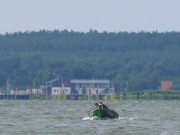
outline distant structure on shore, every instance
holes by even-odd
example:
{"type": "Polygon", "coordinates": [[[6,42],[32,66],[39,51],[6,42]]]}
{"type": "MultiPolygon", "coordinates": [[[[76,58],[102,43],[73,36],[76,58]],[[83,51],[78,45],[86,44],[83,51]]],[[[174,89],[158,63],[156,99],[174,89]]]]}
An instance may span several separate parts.
{"type": "Polygon", "coordinates": [[[71,80],[70,82],[72,90],[77,92],[78,95],[111,95],[115,93],[114,88],[110,88],[110,81],[108,80],[97,80],[91,79],[93,80],[71,80]]]}
{"type": "Polygon", "coordinates": [[[173,82],[171,81],[162,81],[161,84],[161,90],[167,90],[168,88],[173,86],[173,82]]]}
{"type": "Polygon", "coordinates": [[[54,76],[54,78],[46,83],[45,85],[41,85],[42,93],[44,95],[80,95],[111,95],[115,93],[115,92],[114,88],[111,88],[110,81],[108,80],[101,80],[97,79],[87,80],[68,80],[63,78],[59,76],[54,76]]]}
{"type": "MultiPolygon", "coordinates": [[[[45,84],[40,86],[40,88],[36,89],[37,88],[32,89],[20,90],[19,91],[17,87],[16,90],[11,89],[9,83],[7,83],[7,89],[4,93],[0,87],[0,95],[47,95],[51,96],[64,95],[78,95],[82,96],[84,95],[89,96],[89,95],[93,96],[102,95],[111,95],[115,94],[115,89],[114,89],[112,84],[111,83],[108,79],[76,79],[70,80],[66,78],[64,78],[58,75],[54,75],[52,79],[51,80],[46,82],[45,84]]],[[[171,81],[161,81],[161,90],[163,91],[168,89],[168,88],[173,86],[173,82],[171,81]]]]}

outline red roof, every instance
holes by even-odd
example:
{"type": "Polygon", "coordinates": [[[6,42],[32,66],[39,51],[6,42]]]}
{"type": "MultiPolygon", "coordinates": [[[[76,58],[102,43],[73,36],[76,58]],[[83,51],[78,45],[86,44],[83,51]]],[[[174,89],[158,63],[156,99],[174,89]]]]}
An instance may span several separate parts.
{"type": "Polygon", "coordinates": [[[170,87],[172,87],[173,82],[171,81],[162,81],[161,84],[161,90],[166,90],[170,87]]]}

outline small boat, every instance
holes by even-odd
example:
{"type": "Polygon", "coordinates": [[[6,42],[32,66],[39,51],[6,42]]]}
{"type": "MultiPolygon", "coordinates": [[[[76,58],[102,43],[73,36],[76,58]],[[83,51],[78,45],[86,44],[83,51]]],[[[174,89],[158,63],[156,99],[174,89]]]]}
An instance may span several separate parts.
{"type": "Polygon", "coordinates": [[[118,119],[119,115],[118,113],[113,110],[112,110],[108,108],[103,104],[97,105],[97,103],[95,104],[96,108],[88,112],[88,116],[91,118],[98,119],[118,119]]]}

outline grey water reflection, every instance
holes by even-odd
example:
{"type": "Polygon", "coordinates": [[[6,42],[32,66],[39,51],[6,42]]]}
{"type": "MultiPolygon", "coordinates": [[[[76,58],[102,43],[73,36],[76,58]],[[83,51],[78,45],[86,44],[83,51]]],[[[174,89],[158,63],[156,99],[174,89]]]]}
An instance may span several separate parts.
{"type": "Polygon", "coordinates": [[[121,134],[126,135],[180,135],[180,101],[176,100],[152,100],[148,101],[144,100],[124,100],[120,101],[116,100],[112,101],[103,101],[108,107],[113,109],[118,112],[120,116],[118,120],[90,120],[87,112],[93,108],[96,101],[70,101],[36,100],[29,100],[25,101],[21,100],[0,100],[0,134],[3,135],[85,135],[83,134],[90,135],[95,134],[102,135],[117,135],[121,134]]]}

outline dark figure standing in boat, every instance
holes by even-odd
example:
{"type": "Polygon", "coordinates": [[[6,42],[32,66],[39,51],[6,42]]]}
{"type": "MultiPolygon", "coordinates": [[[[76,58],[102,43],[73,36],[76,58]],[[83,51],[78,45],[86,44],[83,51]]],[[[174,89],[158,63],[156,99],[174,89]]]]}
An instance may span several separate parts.
{"type": "Polygon", "coordinates": [[[101,102],[97,103],[95,103],[96,108],[88,112],[90,113],[88,114],[90,118],[92,117],[95,118],[93,117],[100,119],[112,119],[120,117],[119,116],[119,114],[113,110],[110,109],[105,105],[101,102]]]}
{"type": "Polygon", "coordinates": [[[104,108],[108,109],[108,107],[101,102],[97,103],[95,103],[95,106],[98,107],[104,108]]]}

